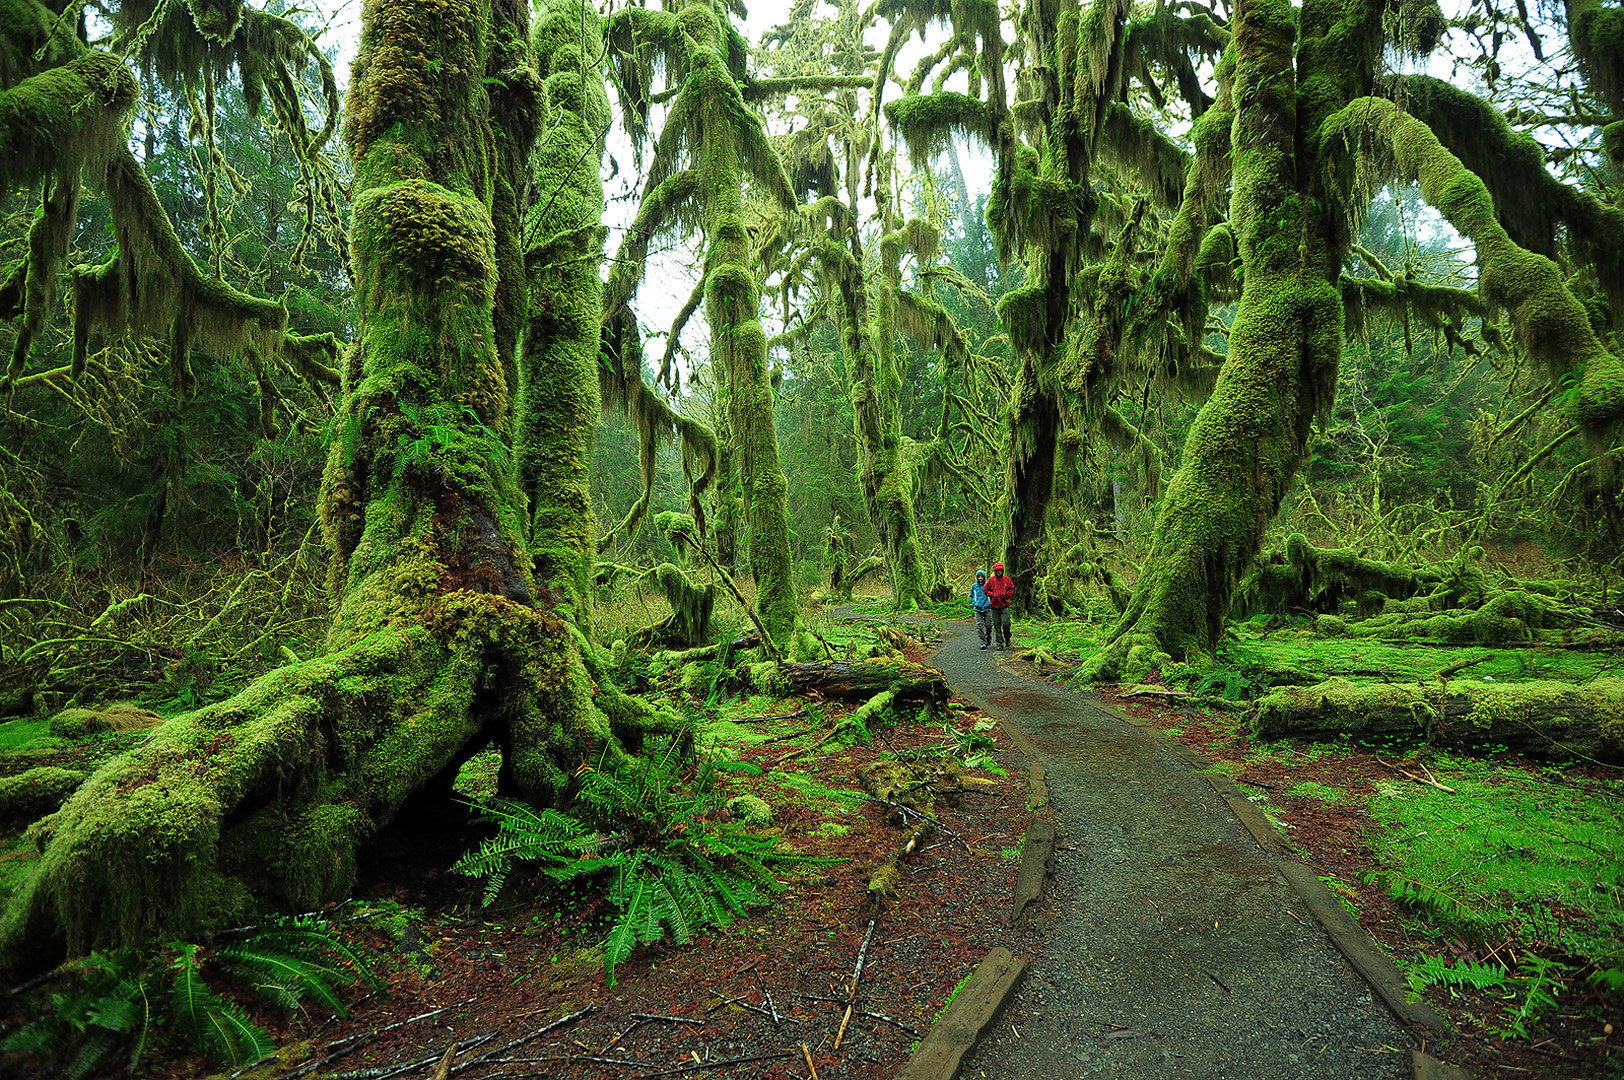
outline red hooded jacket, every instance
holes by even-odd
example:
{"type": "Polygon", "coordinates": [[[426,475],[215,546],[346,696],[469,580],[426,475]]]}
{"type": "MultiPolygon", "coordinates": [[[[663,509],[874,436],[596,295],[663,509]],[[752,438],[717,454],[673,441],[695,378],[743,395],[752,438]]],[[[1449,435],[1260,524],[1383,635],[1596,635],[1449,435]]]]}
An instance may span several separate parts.
{"type": "Polygon", "coordinates": [[[1014,591],[1014,583],[1012,578],[1006,574],[1000,574],[996,573],[986,580],[984,588],[990,602],[990,607],[994,609],[1002,609],[1008,607],[1013,597],[1014,591]]]}

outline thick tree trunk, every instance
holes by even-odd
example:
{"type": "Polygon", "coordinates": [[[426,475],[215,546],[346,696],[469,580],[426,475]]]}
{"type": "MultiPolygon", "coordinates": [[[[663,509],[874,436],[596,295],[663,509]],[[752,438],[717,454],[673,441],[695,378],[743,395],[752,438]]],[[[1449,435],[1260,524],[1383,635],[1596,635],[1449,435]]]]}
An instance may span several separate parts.
{"type": "MultiPolygon", "coordinates": [[[[747,231],[742,190],[747,152],[763,153],[763,147],[745,140],[744,123],[715,118],[694,122],[701,135],[698,170],[703,179],[704,221],[709,249],[706,264],[705,304],[711,335],[711,358],[726,377],[730,426],[738,447],[748,531],[748,557],[756,588],[755,604],[769,635],[782,651],[788,648],[795,626],[798,605],[793,588],[786,483],[780,461],[773,415],[775,397],[768,372],[766,336],[759,320],[759,286],[752,268],[753,255],[747,231]]],[[[718,88],[711,108],[724,115],[734,99],[723,91],[734,83],[726,64],[727,48],[720,20],[708,0],[685,0],[680,27],[691,38],[690,79],[718,88]]]]}
{"type": "Polygon", "coordinates": [[[1219,382],[1188,435],[1182,463],[1159,508],[1151,544],[1131,601],[1109,642],[1086,666],[1095,678],[1137,672],[1164,661],[1209,652],[1217,645],[1233,597],[1304,457],[1312,421],[1330,413],[1342,343],[1343,311],[1336,278],[1346,246],[1346,224],[1321,196],[1318,141],[1326,117],[1369,79],[1366,57],[1379,47],[1379,13],[1349,0],[1314,0],[1302,9],[1301,80],[1316,89],[1302,94],[1301,114],[1294,50],[1298,17],[1286,0],[1248,0],[1237,7],[1234,43],[1236,108],[1232,135],[1234,180],[1230,217],[1240,248],[1245,283],[1219,382]]]}
{"type": "Polygon", "coordinates": [[[680,730],[681,724],[602,686],[597,692],[573,630],[532,590],[524,502],[503,439],[511,422],[509,388],[496,315],[515,262],[500,260],[491,222],[505,195],[491,167],[525,140],[538,112],[537,89],[522,50],[528,35],[521,9],[503,5],[497,18],[481,0],[368,0],[349,105],[348,136],[356,163],[353,244],[360,326],[321,499],[322,524],[333,549],[332,583],[337,603],[327,656],[272,672],[229,701],[169,720],[144,747],[99,769],[45,826],[46,845],[34,872],[11,899],[0,927],[0,968],[13,973],[86,950],[241,916],[262,905],[305,908],[344,895],[353,878],[357,848],[415,798],[445,798],[462,762],[493,740],[504,752],[502,787],[539,803],[558,795],[581,757],[637,743],[645,729],[680,730]],[[485,84],[499,76],[504,99],[492,109],[485,84]]]}
{"type": "Polygon", "coordinates": [[[536,181],[526,219],[526,235],[533,238],[525,260],[530,267],[530,300],[519,366],[521,382],[515,452],[522,487],[530,500],[529,544],[538,595],[571,615],[582,630],[590,629],[590,589],[597,539],[590,494],[591,449],[602,414],[598,369],[603,287],[598,271],[605,237],[599,225],[605,201],[599,165],[611,111],[603,79],[603,27],[595,10],[577,0],[555,0],[537,6],[536,63],[558,117],[534,154],[536,181]]]}

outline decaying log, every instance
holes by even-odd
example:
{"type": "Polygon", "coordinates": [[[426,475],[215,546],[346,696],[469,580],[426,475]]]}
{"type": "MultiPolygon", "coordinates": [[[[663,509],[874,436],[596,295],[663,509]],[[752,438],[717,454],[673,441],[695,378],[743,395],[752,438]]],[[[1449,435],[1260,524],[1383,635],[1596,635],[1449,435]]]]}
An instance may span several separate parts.
{"type": "Polygon", "coordinates": [[[866,701],[885,691],[894,691],[897,704],[946,703],[950,692],[944,676],[937,670],[923,665],[891,660],[869,660],[826,663],[781,663],[771,666],[757,665],[764,670],[751,670],[752,681],[761,688],[795,696],[813,694],[844,701],[866,701]]]}
{"type": "Polygon", "coordinates": [[[1256,735],[1266,739],[1401,736],[1459,747],[1502,745],[1538,757],[1556,759],[1585,758],[1612,761],[1624,760],[1624,679],[1612,678],[1578,684],[1547,680],[1507,683],[1467,680],[1361,685],[1342,679],[1331,679],[1311,687],[1283,689],[1261,698],[1253,724],[1256,735]]]}

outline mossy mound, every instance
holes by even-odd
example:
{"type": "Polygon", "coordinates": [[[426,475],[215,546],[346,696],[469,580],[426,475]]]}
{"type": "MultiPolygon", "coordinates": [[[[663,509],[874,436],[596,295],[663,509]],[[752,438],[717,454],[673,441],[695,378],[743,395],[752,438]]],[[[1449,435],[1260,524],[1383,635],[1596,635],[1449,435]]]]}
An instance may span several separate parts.
{"type": "Polygon", "coordinates": [[[0,822],[19,823],[37,818],[58,808],[64,800],[76,790],[88,774],[81,771],[52,767],[38,767],[17,775],[0,778],[0,822]]]}
{"type": "Polygon", "coordinates": [[[151,711],[120,703],[111,705],[103,709],[73,708],[62,710],[50,718],[49,732],[54,737],[74,739],[110,732],[154,729],[164,723],[163,717],[151,711]]]}
{"type": "Polygon", "coordinates": [[[764,827],[772,824],[773,814],[771,807],[765,800],[753,795],[743,795],[727,800],[727,810],[734,819],[749,827],[764,827]]]}

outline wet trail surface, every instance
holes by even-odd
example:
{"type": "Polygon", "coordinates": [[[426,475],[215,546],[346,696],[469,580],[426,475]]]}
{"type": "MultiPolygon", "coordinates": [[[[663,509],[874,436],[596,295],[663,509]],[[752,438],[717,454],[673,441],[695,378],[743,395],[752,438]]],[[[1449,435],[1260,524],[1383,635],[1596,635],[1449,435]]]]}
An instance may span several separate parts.
{"type": "Polygon", "coordinates": [[[977,649],[973,623],[951,622],[933,659],[955,690],[967,691],[1029,735],[1045,770],[1059,838],[1053,878],[1037,925],[1044,926],[1045,952],[1034,960],[1003,1019],[965,1060],[961,1077],[1048,1080],[1077,1077],[1346,1080],[1407,1077],[1410,1039],[1331,943],[1306,906],[1196,768],[1146,732],[1090,704],[1088,697],[1000,667],[1010,653],[977,649]]]}

